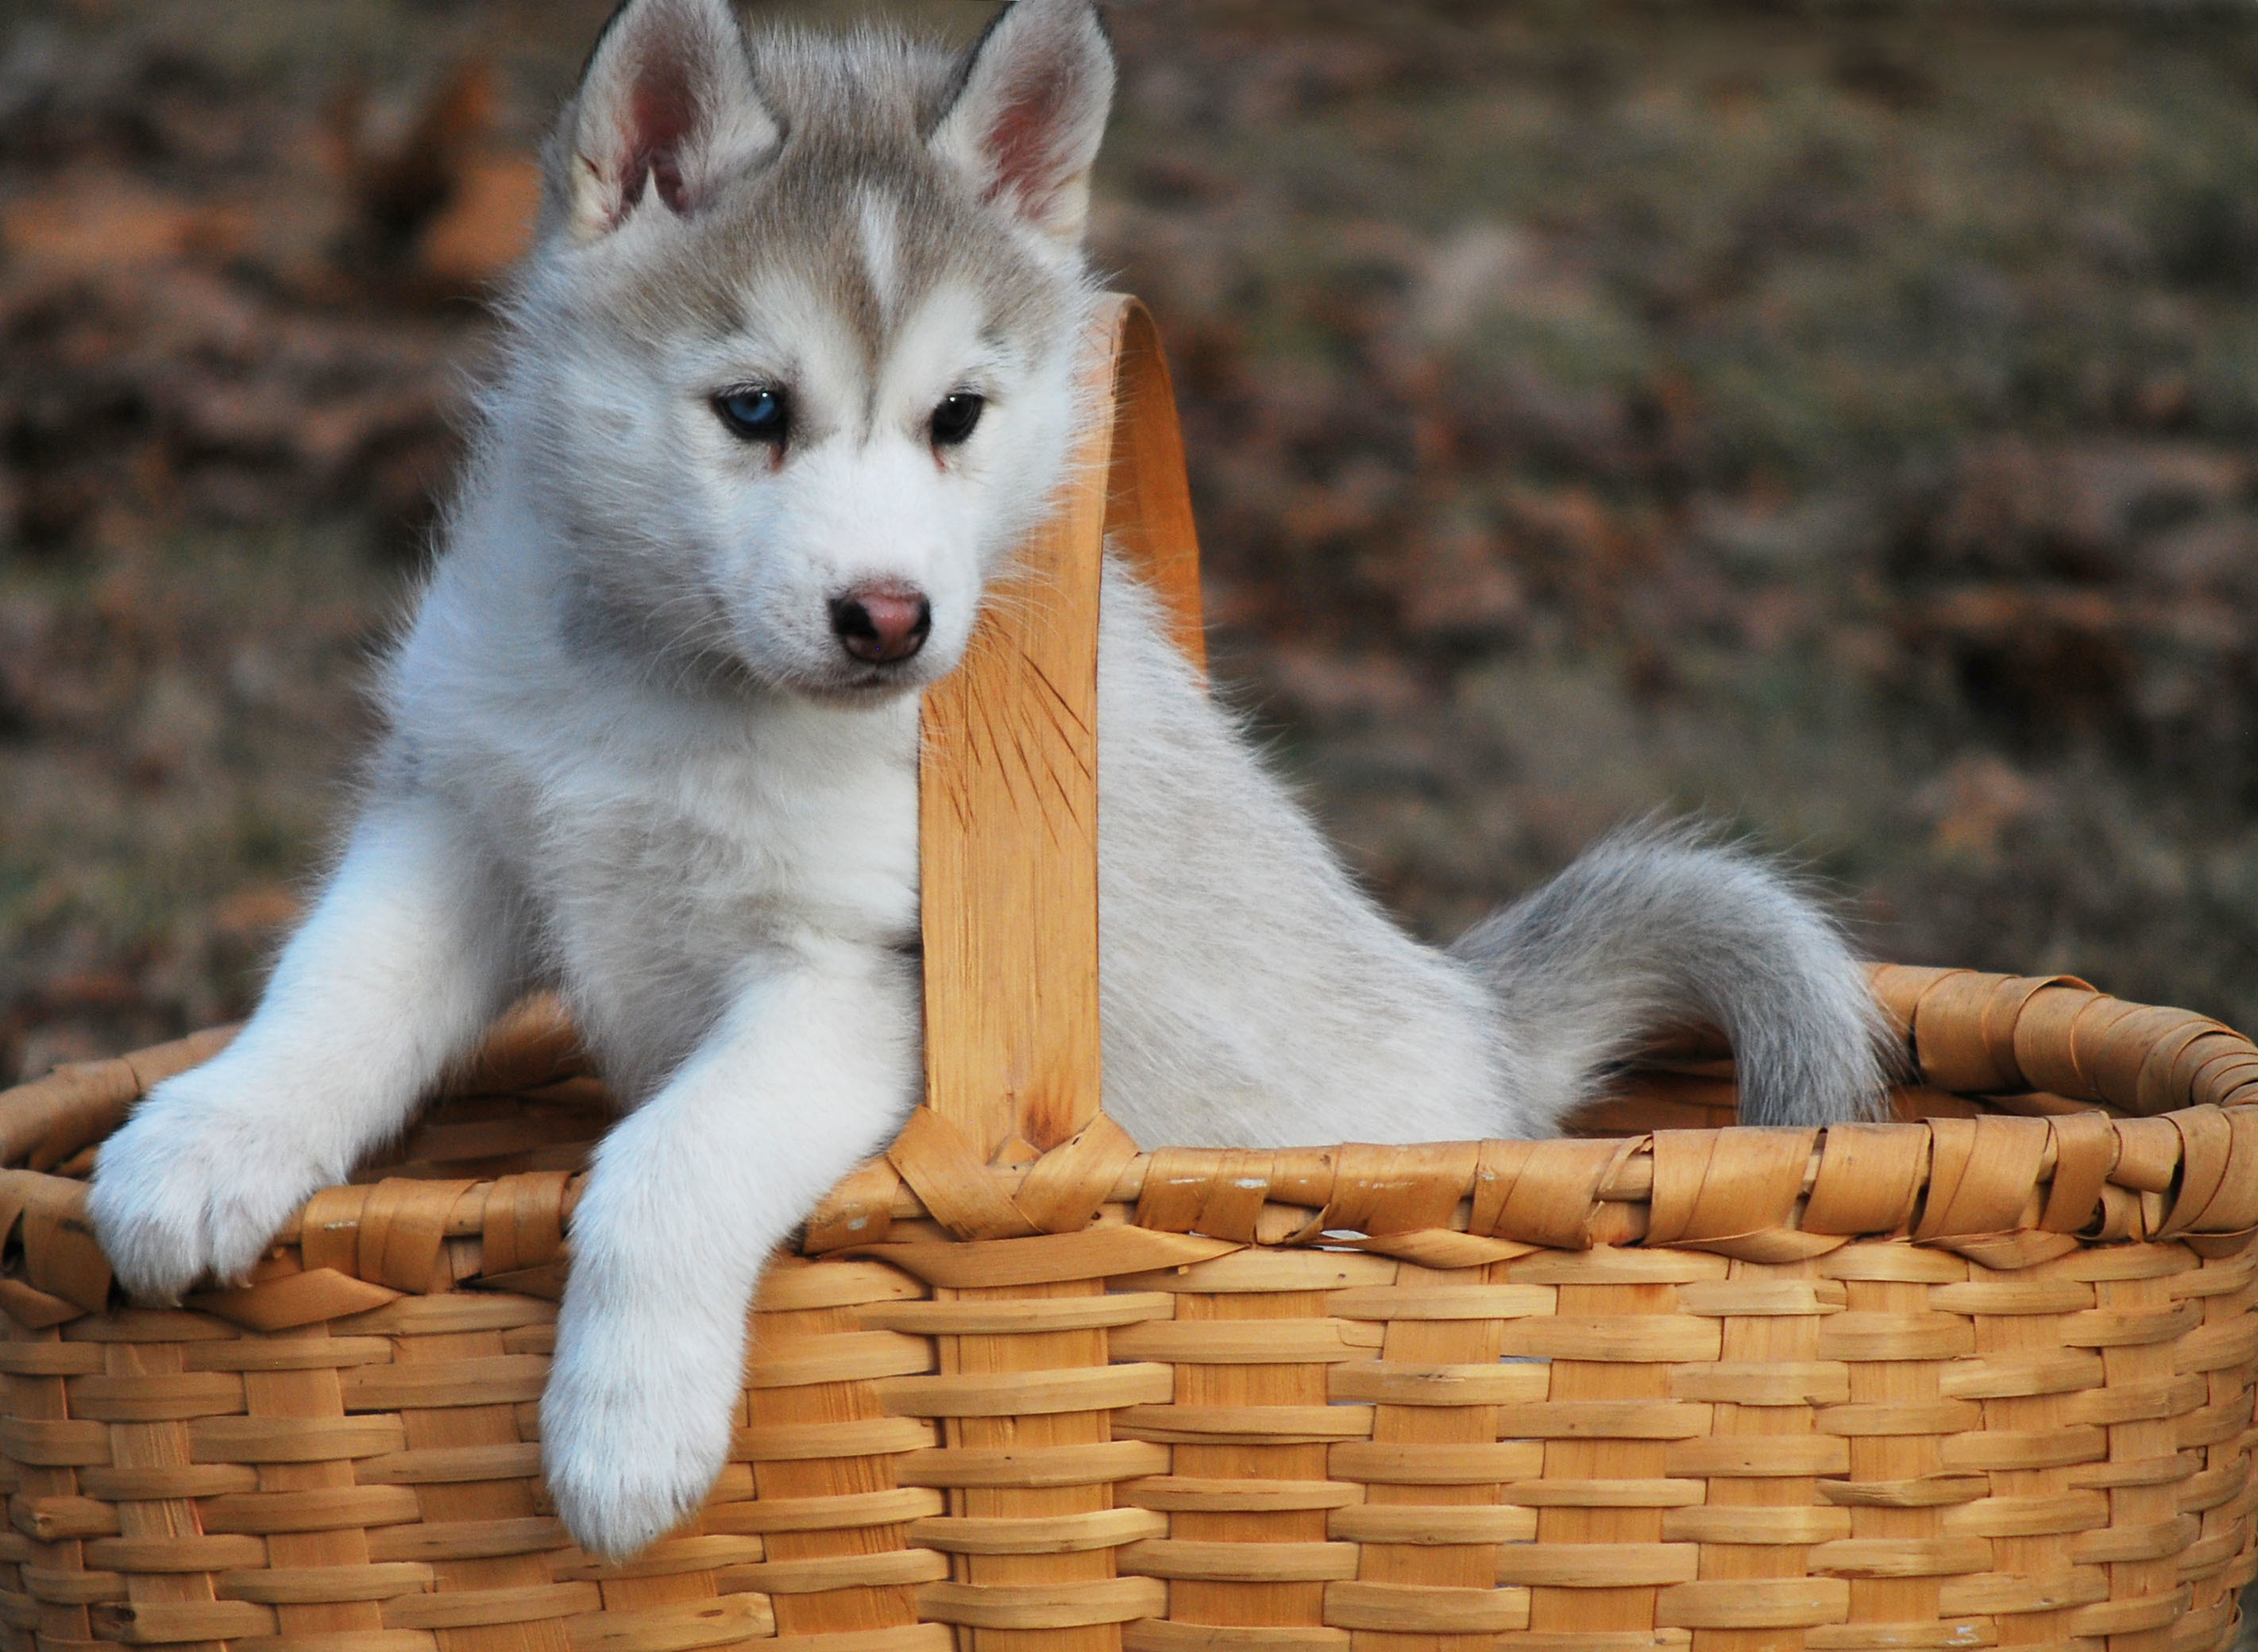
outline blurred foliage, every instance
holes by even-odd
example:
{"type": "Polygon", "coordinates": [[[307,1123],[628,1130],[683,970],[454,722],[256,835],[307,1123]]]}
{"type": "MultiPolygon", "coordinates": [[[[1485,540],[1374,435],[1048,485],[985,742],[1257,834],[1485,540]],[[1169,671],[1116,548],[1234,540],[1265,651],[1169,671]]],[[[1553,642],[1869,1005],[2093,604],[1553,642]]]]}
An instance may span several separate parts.
{"type": "MultiPolygon", "coordinates": [[[[1705,809],[1805,858],[1842,888],[1878,954],[2084,975],[2112,990],[2258,1025],[2258,12],[2196,6],[1544,3],[1124,0],[1112,11],[1125,70],[1094,226],[1100,264],[1152,303],[1168,337],[1187,417],[1222,672],[1381,895],[1426,933],[1444,934],[1553,869],[1609,821],[1661,805],[1705,809]]],[[[520,245],[534,144],[606,9],[600,1],[21,0],[0,17],[0,1078],[240,1012],[346,798],[366,663],[419,566],[487,324],[479,301],[520,245]]],[[[961,39],[985,18],[965,0],[889,8],[961,39]]],[[[775,8],[823,22],[868,11],[844,2],[775,8]]]]}

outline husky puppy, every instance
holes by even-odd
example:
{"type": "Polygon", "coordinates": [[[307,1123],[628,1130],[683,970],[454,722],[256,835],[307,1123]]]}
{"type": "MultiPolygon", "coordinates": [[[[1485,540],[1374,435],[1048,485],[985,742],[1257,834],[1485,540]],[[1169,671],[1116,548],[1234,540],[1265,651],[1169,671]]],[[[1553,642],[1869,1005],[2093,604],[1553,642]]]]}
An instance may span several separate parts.
{"type": "MultiPolygon", "coordinates": [[[[606,29],[549,149],[538,244],[505,308],[508,339],[438,565],[381,688],[389,723],[350,843],[246,1028],[220,1057],[158,1087],[99,1155],[89,1209],[125,1287],[153,1301],[247,1273],[289,1215],[404,1127],[426,1089],[529,983],[558,984],[628,1110],[599,1148],[579,1211],[542,1430],[545,1471],[568,1529],[598,1555],[637,1551],[693,1509],[725,1461],[756,1276],[834,1181],[889,1141],[920,1095],[916,749],[920,692],[961,660],[988,585],[1060,486],[1076,424],[1076,358],[1096,292],[1081,252],[1090,179],[1115,78],[1106,36],[1090,0],[1017,0],[961,58],[885,34],[746,40],[726,0],[628,0],[606,29]]],[[[1883,1089],[1864,977],[1830,923],[1765,865],[1685,834],[1620,835],[1442,953],[1407,939],[1359,890],[1166,638],[1151,596],[1110,569],[1100,649],[1104,1057],[1108,1110],[1147,1145],[1445,1140],[1547,1133],[1644,1031],[1708,1019],[1734,1039],[1750,1122],[1808,1124],[1871,1116],[1883,1089]]]]}

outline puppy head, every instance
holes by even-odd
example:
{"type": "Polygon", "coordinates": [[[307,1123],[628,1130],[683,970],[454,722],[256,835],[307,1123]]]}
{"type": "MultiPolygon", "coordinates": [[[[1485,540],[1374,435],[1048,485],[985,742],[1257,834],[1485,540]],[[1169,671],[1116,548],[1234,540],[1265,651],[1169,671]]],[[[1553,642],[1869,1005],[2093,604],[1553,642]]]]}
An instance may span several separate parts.
{"type": "Polygon", "coordinates": [[[1090,175],[1114,83],[1111,53],[1090,0],[1016,0],[961,59],[872,32],[840,40],[780,35],[748,45],[725,0],[628,0],[606,30],[550,146],[539,245],[515,298],[511,364],[495,401],[503,453],[563,570],[572,623],[657,665],[827,698],[872,697],[924,685],[961,659],[988,583],[1062,483],[1077,418],[1076,359],[1092,294],[1080,253],[1090,175]]]}

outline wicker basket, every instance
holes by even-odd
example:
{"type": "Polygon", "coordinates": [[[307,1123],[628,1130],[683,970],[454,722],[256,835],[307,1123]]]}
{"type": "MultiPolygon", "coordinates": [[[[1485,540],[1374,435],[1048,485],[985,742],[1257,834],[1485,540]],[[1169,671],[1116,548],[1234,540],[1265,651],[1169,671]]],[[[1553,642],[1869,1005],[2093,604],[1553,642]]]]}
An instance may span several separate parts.
{"type": "Polygon", "coordinates": [[[1252,1152],[1137,1148],[1097,1111],[1092,713],[1097,545],[1108,527],[1163,583],[1196,642],[1192,542],[1168,384],[1148,319],[1125,304],[1108,315],[1121,419],[1091,434],[1088,483],[1030,551],[1040,599],[1006,605],[969,668],[930,699],[925,800],[929,1100],[890,1154],[843,1183],[764,1281],[733,1462],[698,1519],[628,1565],[597,1565],[568,1543],[543,1498],[535,1432],[578,1166],[607,1117],[566,1025],[537,1003],[513,1014],[387,1166],[316,1196],[250,1285],[164,1312],[119,1308],[81,1208],[90,1151],[149,1084],[209,1054],[224,1033],[64,1071],[0,1097],[4,1472],[13,1530],[0,1536],[0,1616],[13,1646],[231,1644],[254,1652],[657,1652],[771,1641],[779,1652],[1062,1648],[2046,1648],[2185,1652],[2227,1646],[2252,1560],[2250,1458],[2257,1257],[2258,1048],[2199,1017],[2125,1004],[2074,982],[1885,968],[1875,978],[1921,1074],[1896,1124],[1813,1131],[1731,1130],[1730,1067],[1693,1049],[1635,1076],[1574,1139],[1252,1152]]]}

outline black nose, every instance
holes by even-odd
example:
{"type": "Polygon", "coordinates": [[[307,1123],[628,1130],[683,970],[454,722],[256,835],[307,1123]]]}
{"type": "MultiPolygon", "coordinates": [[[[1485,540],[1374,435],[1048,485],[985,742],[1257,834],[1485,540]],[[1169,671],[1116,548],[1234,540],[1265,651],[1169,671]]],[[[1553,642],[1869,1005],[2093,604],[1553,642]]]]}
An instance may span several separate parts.
{"type": "Polygon", "coordinates": [[[903,585],[876,585],[858,588],[829,602],[833,627],[847,652],[857,660],[875,663],[894,663],[911,657],[921,649],[931,629],[931,606],[926,595],[914,588],[903,585]]]}

